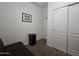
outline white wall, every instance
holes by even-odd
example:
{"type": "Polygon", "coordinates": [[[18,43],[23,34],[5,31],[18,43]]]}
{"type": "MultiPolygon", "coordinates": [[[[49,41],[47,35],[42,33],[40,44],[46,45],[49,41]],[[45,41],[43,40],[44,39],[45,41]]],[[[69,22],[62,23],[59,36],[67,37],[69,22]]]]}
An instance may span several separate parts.
{"type": "Polygon", "coordinates": [[[35,5],[30,3],[26,3],[22,2],[21,4],[21,2],[17,3],[8,3],[10,2],[4,3],[6,2],[2,3],[1,1],[0,6],[0,38],[2,38],[4,45],[6,45],[19,41],[23,41],[25,44],[28,43],[28,33],[36,33],[37,35],[37,40],[38,40],[44,36],[43,33],[43,22],[44,24],[43,17],[43,13],[42,15],[43,11],[42,8],[39,7],[35,5]],[[32,15],[32,23],[24,22],[22,22],[22,12],[24,12],[32,15]]]}
{"type": "Polygon", "coordinates": [[[43,7],[44,15],[44,29],[43,27],[44,31],[44,38],[47,39],[47,20],[48,16],[47,18],[48,10],[48,6],[44,8],[43,7]]]}
{"type": "Polygon", "coordinates": [[[52,47],[54,42],[54,38],[53,27],[53,9],[59,8],[66,5],[73,3],[75,2],[49,2],[48,5],[48,14],[47,27],[47,44],[52,47]]]}

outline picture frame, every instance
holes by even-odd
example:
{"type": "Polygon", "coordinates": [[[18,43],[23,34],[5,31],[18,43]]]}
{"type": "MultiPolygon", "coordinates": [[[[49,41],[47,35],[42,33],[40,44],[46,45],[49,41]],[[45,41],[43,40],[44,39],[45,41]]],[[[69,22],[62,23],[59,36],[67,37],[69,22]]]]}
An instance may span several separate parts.
{"type": "Polygon", "coordinates": [[[23,11],[22,16],[22,22],[30,22],[31,24],[32,20],[32,15],[30,14],[24,13],[23,11]]]}

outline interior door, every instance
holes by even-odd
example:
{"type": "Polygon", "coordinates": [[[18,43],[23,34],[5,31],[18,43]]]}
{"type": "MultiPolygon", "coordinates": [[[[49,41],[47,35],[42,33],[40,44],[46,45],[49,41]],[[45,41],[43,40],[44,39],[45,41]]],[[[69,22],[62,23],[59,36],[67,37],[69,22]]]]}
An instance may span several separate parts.
{"type": "Polygon", "coordinates": [[[79,3],[77,3],[77,4],[69,6],[69,14],[68,27],[68,53],[72,55],[79,55],[79,3]]]}
{"type": "Polygon", "coordinates": [[[53,28],[54,36],[55,36],[54,39],[54,47],[66,53],[66,49],[67,51],[66,47],[67,35],[67,7],[65,7],[58,9],[54,10],[54,28],[53,26],[54,30],[53,28]]]}

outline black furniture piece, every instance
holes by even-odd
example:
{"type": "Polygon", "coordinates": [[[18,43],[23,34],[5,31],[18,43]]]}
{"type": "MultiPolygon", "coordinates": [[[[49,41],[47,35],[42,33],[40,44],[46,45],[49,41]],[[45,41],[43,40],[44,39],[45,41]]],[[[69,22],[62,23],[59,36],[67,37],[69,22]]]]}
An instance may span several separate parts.
{"type": "Polygon", "coordinates": [[[33,55],[26,47],[22,42],[18,42],[5,46],[4,45],[1,39],[0,40],[0,56],[33,56],[33,55]]]}
{"type": "Polygon", "coordinates": [[[35,34],[31,33],[33,34],[28,34],[29,40],[29,44],[32,46],[36,44],[36,34],[35,34]]]}

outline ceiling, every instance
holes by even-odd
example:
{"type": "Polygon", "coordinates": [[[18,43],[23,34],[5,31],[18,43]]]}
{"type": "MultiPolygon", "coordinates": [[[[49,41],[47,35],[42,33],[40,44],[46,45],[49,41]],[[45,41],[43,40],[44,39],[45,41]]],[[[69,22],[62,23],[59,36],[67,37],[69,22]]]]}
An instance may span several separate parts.
{"type": "Polygon", "coordinates": [[[30,2],[38,6],[43,7],[47,7],[48,6],[48,2],[30,2]]]}

